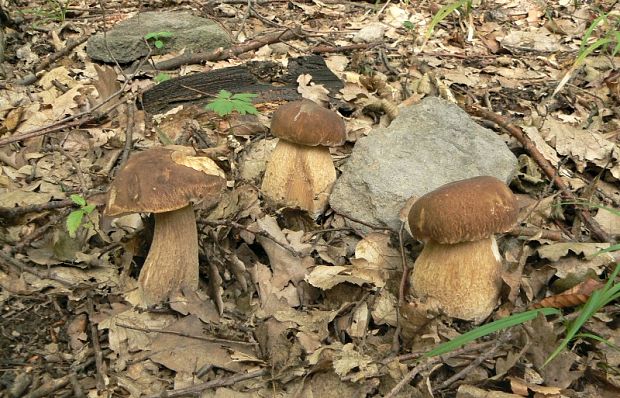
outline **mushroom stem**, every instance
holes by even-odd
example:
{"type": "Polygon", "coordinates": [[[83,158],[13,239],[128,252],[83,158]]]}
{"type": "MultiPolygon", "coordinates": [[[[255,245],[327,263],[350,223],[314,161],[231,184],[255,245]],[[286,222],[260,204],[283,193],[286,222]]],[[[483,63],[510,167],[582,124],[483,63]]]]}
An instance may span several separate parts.
{"type": "Polygon", "coordinates": [[[167,300],[172,293],[184,284],[195,290],[198,288],[199,277],[198,256],[198,242],[196,222],[194,211],[191,205],[172,211],[154,214],[155,220],[154,234],[150,249],[139,276],[138,280],[143,292],[146,305],[155,304],[167,300]]]}
{"type": "Polygon", "coordinates": [[[331,191],[336,178],[336,172],[328,147],[320,146],[308,146],[292,143],[280,138],[267,165],[261,189],[267,199],[280,205],[297,206],[307,211],[313,216],[318,216],[326,208],[331,191]]]}
{"type": "Polygon", "coordinates": [[[452,244],[442,244],[429,240],[416,260],[410,281],[415,295],[419,297],[429,297],[435,299],[446,314],[452,317],[479,322],[485,319],[493,310],[497,303],[501,285],[501,259],[494,236],[482,240],[452,244]]]}

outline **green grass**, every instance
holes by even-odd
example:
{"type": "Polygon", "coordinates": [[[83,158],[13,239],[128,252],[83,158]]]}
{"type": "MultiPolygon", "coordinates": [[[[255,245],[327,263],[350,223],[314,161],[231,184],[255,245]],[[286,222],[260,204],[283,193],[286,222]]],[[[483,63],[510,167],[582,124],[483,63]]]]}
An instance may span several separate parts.
{"type": "Polygon", "coordinates": [[[431,37],[437,25],[441,22],[449,15],[457,10],[463,8],[467,14],[471,10],[472,6],[472,0],[458,0],[442,7],[433,17],[424,35],[424,40],[420,48],[423,49],[428,41],[431,37]]]}

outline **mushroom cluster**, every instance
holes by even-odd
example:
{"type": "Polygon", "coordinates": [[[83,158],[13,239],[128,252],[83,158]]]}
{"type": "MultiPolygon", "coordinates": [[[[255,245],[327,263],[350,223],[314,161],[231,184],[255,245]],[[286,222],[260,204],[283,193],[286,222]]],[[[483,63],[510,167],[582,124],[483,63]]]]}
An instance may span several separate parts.
{"type": "Polygon", "coordinates": [[[300,208],[306,210],[314,217],[320,215],[326,208],[331,190],[336,179],[336,171],[328,147],[342,145],[346,139],[344,122],[336,113],[324,108],[309,100],[300,100],[283,105],[274,112],[271,123],[271,131],[279,140],[267,165],[261,188],[264,197],[274,204],[300,208]]]}
{"type": "Polygon", "coordinates": [[[119,172],[111,186],[105,210],[106,216],[120,216],[132,213],[143,212],[154,213],[155,223],[153,240],[148,254],[139,276],[139,285],[142,293],[141,302],[146,305],[152,305],[166,300],[173,291],[185,285],[197,290],[199,281],[198,270],[198,240],[196,222],[193,205],[197,203],[209,208],[217,203],[225,186],[224,172],[210,158],[194,156],[192,148],[176,147],[150,149],[133,155],[119,172]]]}
{"type": "Polygon", "coordinates": [[[412,207],[408,216],[408,223],[413,236],[425,242],[425,246],[415,262],[410,281],[414,296],[435,299],[441,308],[447,315],[466,320],[482,321],[492,312],[497,303],[501,285],[501,259],[494,234],[509,231],[517,220],[518,209],[515,197],[511,191],[502,181],[490,176],[480,176],[447,184],[419,198],[412,207]]]}

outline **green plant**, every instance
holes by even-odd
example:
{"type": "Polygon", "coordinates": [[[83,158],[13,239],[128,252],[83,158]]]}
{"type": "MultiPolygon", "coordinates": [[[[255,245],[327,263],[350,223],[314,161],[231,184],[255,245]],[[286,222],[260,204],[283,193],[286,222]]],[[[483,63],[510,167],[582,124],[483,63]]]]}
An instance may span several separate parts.
{"type": "Polygon", "coordinates": [[[507,317],[489,323],[476,328],[456,338],[441,344],[423,355],[425,357],[431,357],[444,354],[459,348],[466,344],[479,338],[513,326],[521,324],[534,319],[540,314],[547,315],[558,315],[562,313],[558,310],[553,308],[541,308],[527,311],[511,315],[507,317]]]}
{"type": "Polygon", "coordinates": [[[169,38],[173,36],[173,33],[168,31],[161,31],[159,32],[151,32],[144,35],[144,39],[148,41],[152,41],[154,46],[158,49],[162,49],[163,48],[165,43],[164,44],[165,39],[169,38]]]}
{"type": "Polygon", "coordinates": [[[442,7],[433,17],[424,35],[424,40],[421,46],[423,48],[432,35],[436,26],[442,21],[449,15],[459,9],[464,8],[466,14],[471,10],[472,6],[472,0],[458,0],[442,7]]]}
{"type": "Polygon", "coordinates": [[[603,289],[595,290],[581,309],[577,318],[569,324],[564,338],[544,363],[543,366],[551,361],[564,350],[571,341],[576,337],[583,326],[591,317],[603,307],[616,299],[620,298],[620,283],[616,283],[615,279],[620,271],[620,263],[618,263],[615,269],[609,277],[603,289]]]}
{"type": "Polygon", "coordinates": [[[168,80],[171,78],[169,74],[161,72],[154,77],[154,79],[156,83],[160,83],[168,80]]]}
{"type": "Polygon", "coordinates": [[[407,20],[405,21],[403,21],[402,25],[406,30],[410,31],[414,29],[414,25],[411,21],[407,20]]]}
{"type": "Polygon", "coordinates": [[[252,98],[256,97],[256,94],[248,93],[241,93],[233,94],[226,90],[221,90],[216,97],[205,106],[205,109],[215,112],[220,116],[227,116],[235,112],[237,112],[242,115],[247,114],[252,114],[256,115],[260,112],[252,105],[252,98]]]}
{"type": "Polygon", "coordinates": [[[620,52],[620,19],[616,15],[602,14],[593,21],[585,32],[580,43],[580,47],[574,62],[558,84],[552,95],[556,95],[570,79],[573,73],[585,63],[586,58],[596,51],[608,49],[611,44],[616,43],[612,51],[611,49],[611,56],[614,57],[620,52]],[[597,27],[607,25],[603,28],[604,34],[591,43],[590,42],[597,27]]]}
{"type": "MultiPolygon", "coordinates": [[[[64,3],[58,0],[46,0],[42,6],[23,9],[21,12],[25,15],[31,15],[35,20],[39,20],[44,23],[53,21],[56,22],[62,22],[66,19],[66,14],[70,1],[68,0],[64,3]]],[[[33,22],[33,26],[37,26],[37,24],[33,22]]]]}
{"type": "Polygon", "coordinates": [[[82,225],[90,229],[93,225],[90,220],[83,224],[84,217],[88,218],[88,217],[94,210],[97,206],[87,204],[86,199],[81,196],[76,194],[71,194],[70,199],[80,207],[76,210],[72,211],[68,216],[66,220],[66,226],[70,237],[74,238],[79,227],[82,225]]]}

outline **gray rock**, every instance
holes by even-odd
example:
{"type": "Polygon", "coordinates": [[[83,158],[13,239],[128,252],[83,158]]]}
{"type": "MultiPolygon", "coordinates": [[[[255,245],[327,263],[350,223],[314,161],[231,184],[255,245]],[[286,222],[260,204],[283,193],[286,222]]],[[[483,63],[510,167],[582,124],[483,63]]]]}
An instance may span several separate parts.
{"type": "Polygon", "coordinates": [[[93,59],[105,62],[113,62],[111,55],[120,63],[128,63],[147,55],[150,50],[144,40],[144,35],[154,32],[171,32],[173,36],[164,39],[165,46],[160,51],[151,44],[154,55],[183,49],[195,52],[199,51],[207,52],[220,47],[227,48],[231,47],[231,38],[220,26],[211,20],[194,16],[190,12],[158,11],[156,12],[143,12],[114,26],[106,33],[107,49],[102,33],[92,36],[88,41],[86,49],[89,56],[93,59]]]}
{"type": "Polygon", "coordinates": [[[342,173],[335,185],[330,198],[330,205],[336,212],[379,228],[389,228],[396,231],[400,228],[399,211],[411,196],[420,196],[450,182],[481,175],[490,175],[507,182],[512,178],[518,161],[500,137],[494,132],[478,125],[459,107],[437,97],[429,97],[415,105],[401,109],[399,115],[388,128],[373,129],[369,135],[358,140],[350,157],[342,168],[342,173]]]}

